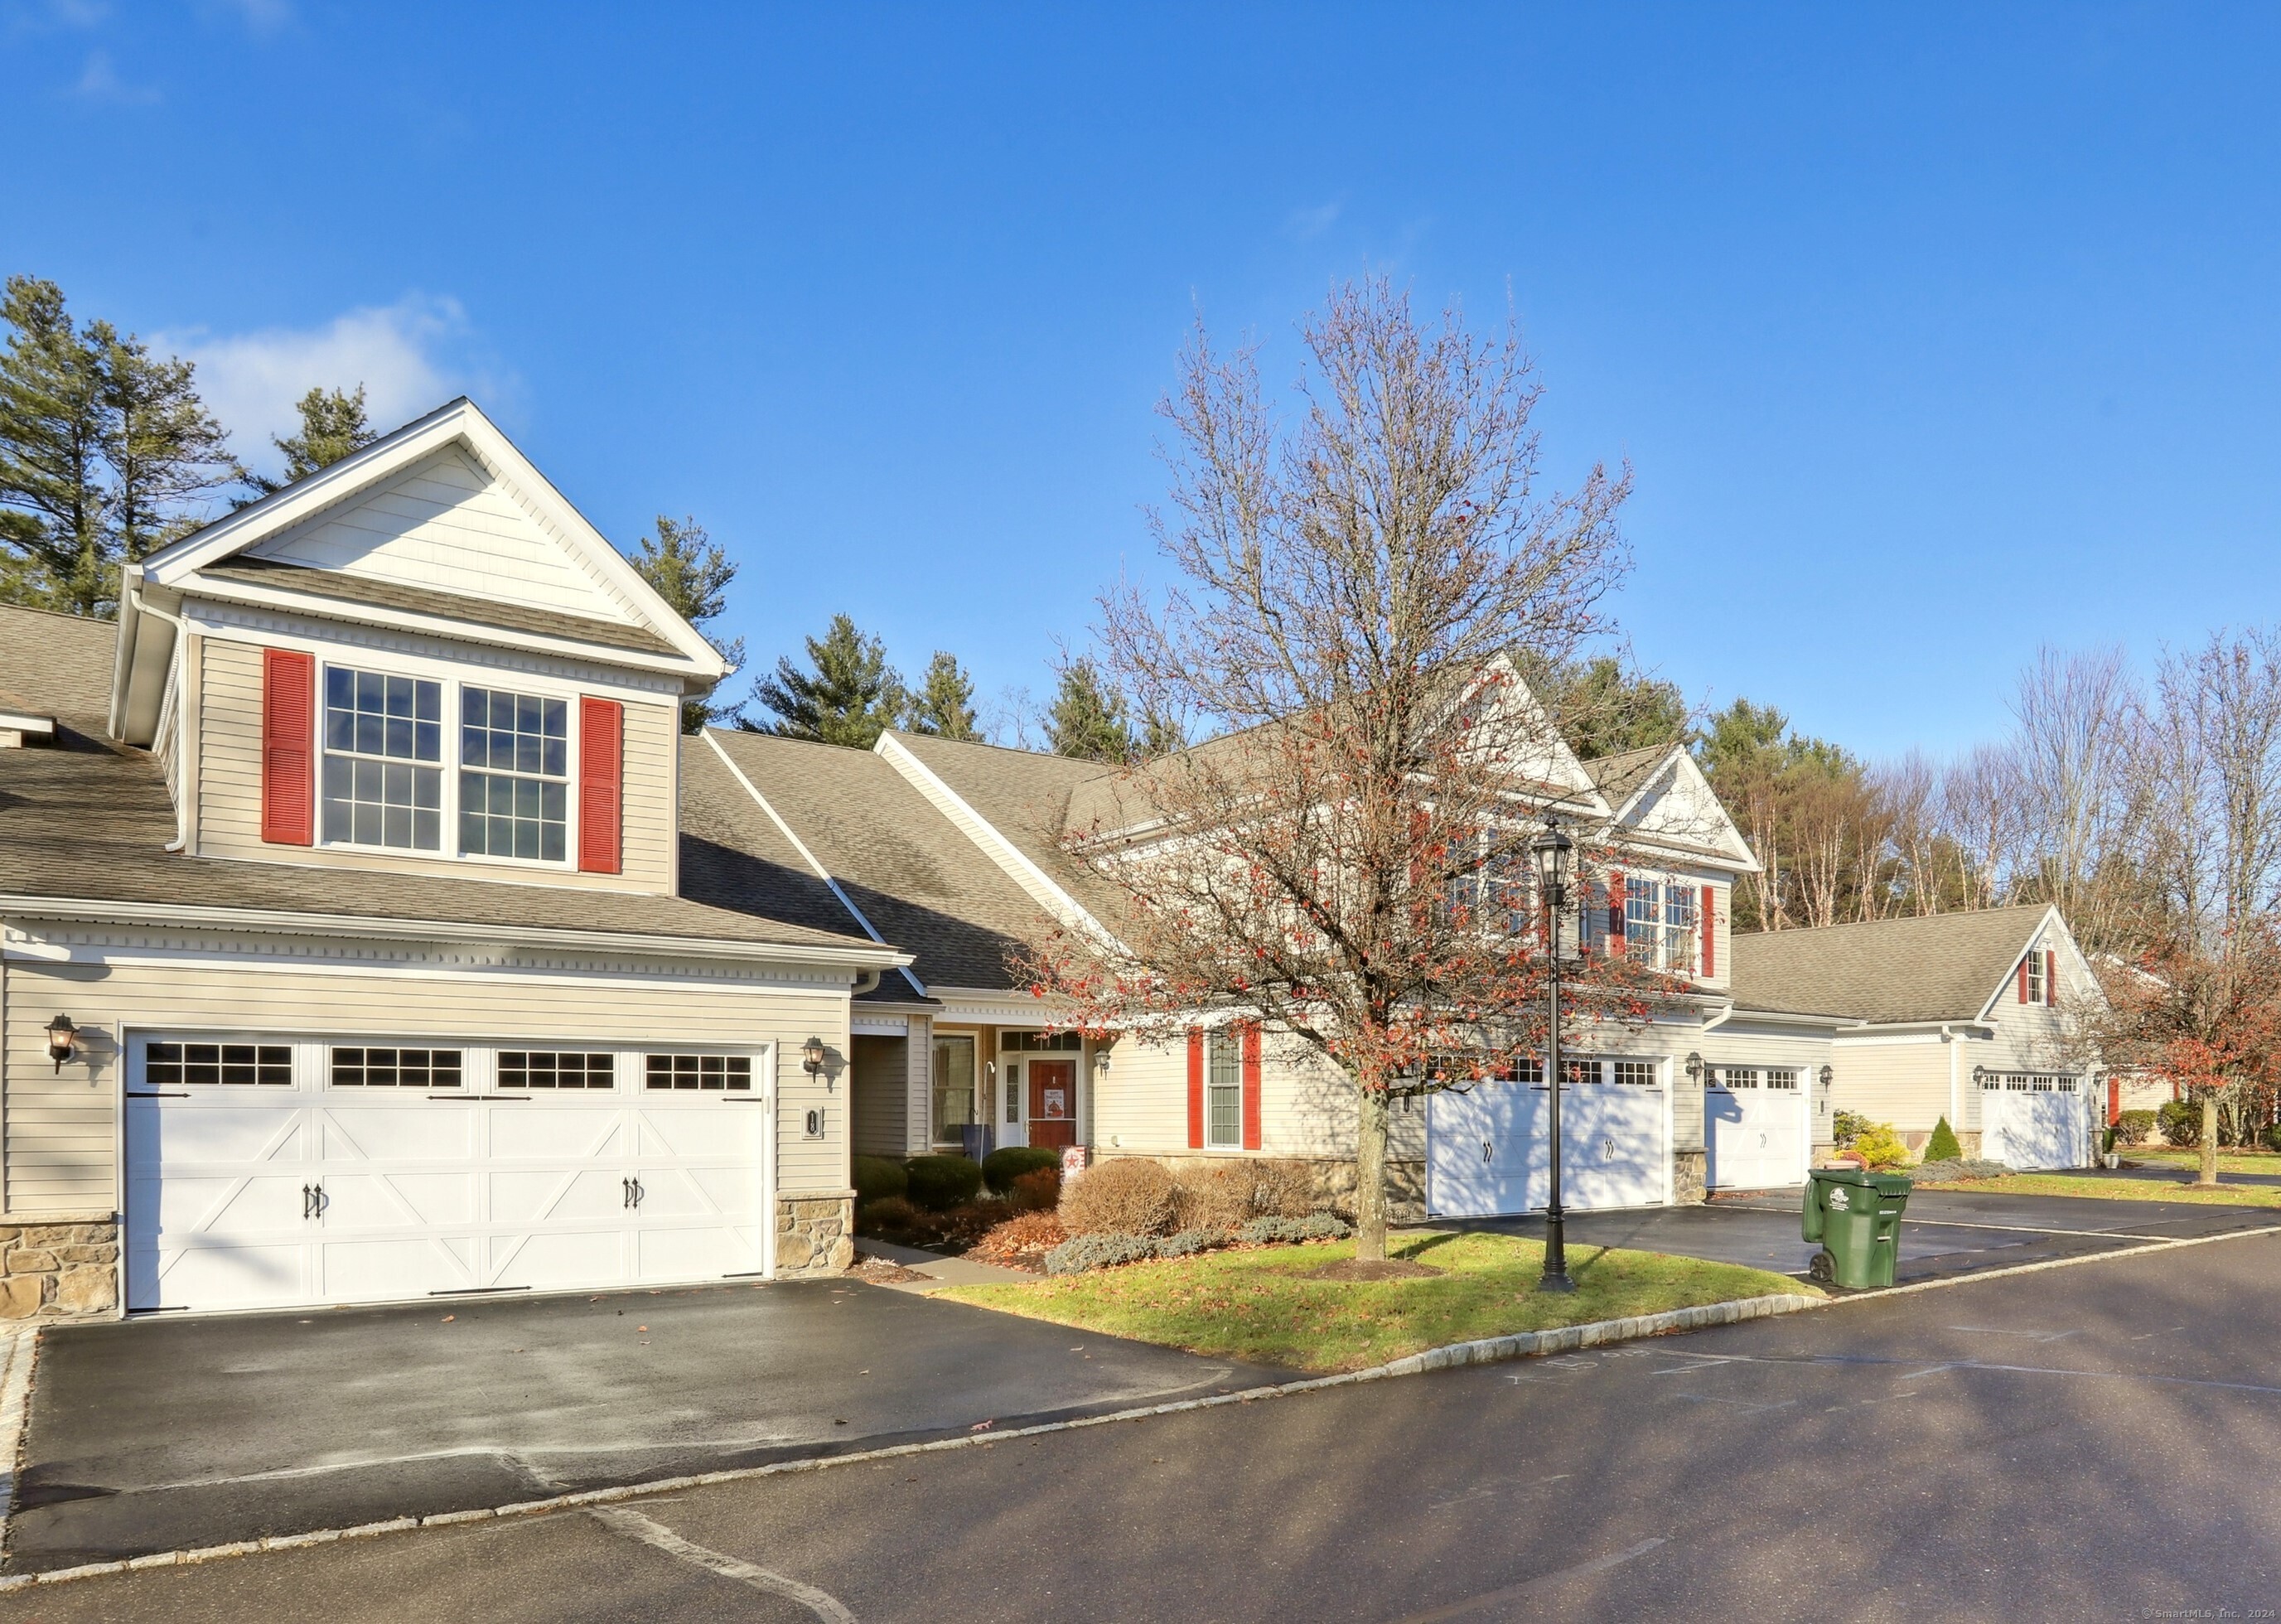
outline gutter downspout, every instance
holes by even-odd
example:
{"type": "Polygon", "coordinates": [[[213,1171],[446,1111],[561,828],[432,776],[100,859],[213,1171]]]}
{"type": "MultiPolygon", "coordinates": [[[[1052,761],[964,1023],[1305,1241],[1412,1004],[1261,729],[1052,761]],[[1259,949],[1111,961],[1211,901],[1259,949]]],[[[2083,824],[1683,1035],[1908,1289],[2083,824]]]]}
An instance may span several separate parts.
{"type": "Polygon", "coordinates": [[[1949,1121],[1952,1131],[1962,1133],[1959,1040],[1952,1033],[1950,1024],[1943,1023],[1940,1029],[1944,1044],[1948,1052],[1949,1089],[1949,1121]]]}
{"type": "Polygon", "coordinates": [[[878,968],[864,971],[851,987],[851,997],[860,997],[877,990],[882,979],[883,972],[878,968]]]}

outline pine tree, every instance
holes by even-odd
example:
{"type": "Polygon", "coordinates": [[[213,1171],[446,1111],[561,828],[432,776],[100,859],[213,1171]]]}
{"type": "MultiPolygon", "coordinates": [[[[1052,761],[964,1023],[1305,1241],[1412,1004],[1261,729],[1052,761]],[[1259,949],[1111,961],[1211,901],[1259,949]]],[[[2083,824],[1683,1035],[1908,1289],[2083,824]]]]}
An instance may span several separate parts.
{"type": "MultiPolygon", "coordinates": [[[[741,638],[722,641],[705,632],[705,625],[726,611],[725,592],[739,568],[692,516],[677,522],[661,514],[655,520],[656,536],[640,537],[634,567],[675,612],[706,636],[733,669],[744,662],[744,646],[741,638]]],[[[696,734],[709,722],[738,717],[740,706],[710,705],[701,699],[684,699],[682,707],[682,731],[696,734]]]]}
{"type": "Polygon", "coordinates": [[[1134,754],[1134,742],[1128,717],[1128,706],[1125,697],[1104,681],[1093,661],[1082,658],[1070,662],[1062,672],[1059,687],[1046,718],[1045,730],[1054,752],[1065,756],[1117,763],[1126,762],[1134,754]]]}
{"type": "Polygon", "coordinates": [[[905,723],[914,732],[959,740],[976,741],[981,739],[973,702],[973,680],[952,653],[939,650],[934,653],[921,687],[910,696],[905,723]]]}
{"type": "Polygon", "coordinates": [[[220,428],[198,398],[189,362],[153,358],[140,341],[99,321],[75,325],[58,287],[40,278],[10,277],[0,316],[11,330],[0,363],[0,596],[69,613],[104,615],[115,610],[119,564],[138,559],[203,522],[201,499],[244,477],[220,428]]]}
{"type": "Polygon", "coordinates": [[[360,382],[352,392],[313,387],[295,404],[302,424],[299,434],[286,437],[273,437],[271,444],[286,457],[284,477],[275,480],[249,472],[244,480],[258,494],[252,499],[275,492],[345,458],[378,438],[367,416],[365,387],[360,382]]]}
{"type": "Polygon", "coordinates": [[[835,615],[824,639],[804,638],[812,671],[801,671],[789,656],[779,657],[774,676],[756,678],[750,700],[770,711],[776,720],[762,725],[738,716],[738,725],[780,736],[868,749],[905,709],[906,694],[898,674],[887,663],[881,641],[859,632],[848,615],[835,615]]]}
{"type": "Polygon", "coordinates": [[[1955,1161],[1962,1158],[1961,1146],[1946,1117],[1943,1116],[1938,1120],[1927,1143],[1922,1158],[1926,1162],[1955,1161]]]}

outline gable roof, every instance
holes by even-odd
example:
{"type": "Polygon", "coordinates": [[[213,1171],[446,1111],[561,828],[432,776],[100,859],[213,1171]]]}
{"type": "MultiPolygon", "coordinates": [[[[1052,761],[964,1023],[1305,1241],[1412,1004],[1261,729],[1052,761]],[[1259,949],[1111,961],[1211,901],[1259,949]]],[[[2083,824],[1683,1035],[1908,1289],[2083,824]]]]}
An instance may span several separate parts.
{"type": "Polygon", "coordinates": [[[1053,917],[882,755],[875,752],[718,729],[701,741],[724,753],[835,881],[848,902],[887,941],[915,955],[911,969],[919,986],[1008,990],[1017,986],[1008,955],[1050,925],[1053,917]]]}
{"type": "Polygon", "coordinates": [[[1731,991],[1738,1007],[1772,1011],[1837,1015],[1872,1024],[1977,1021],[2003,988],[2020,958],[2058,913],[2049,903],[1769,932],[1736,933],[1731,944],[1731,991]]]}
{"type": "Polygon", "coordinates": [[[1674,744],[1647,746],[1582,761],[1582,766],[1612,808],[1621,808],[1629,799],[1682,745],[1674,744]]]}
{"type": "Polygon", "coordinates": [[[463,397],[124,568],[110,733],[135,744],[151,739],[175,630],[169,616],[189,596],[345,618],[342,605],[359,604],[360,621],[461,638],[481,627],[486,638],[595,658],[677,677],[685,693],[704,692],[728,673],[726,661],[471,402],[463,397]]]}
{"type": "Polygon", "coordinates": [[[730,842],[715,839],[713,785],[696,784],[694,826],[682,834],[683,894],[655,896],[494,880],[194,857],[166,852],[178,828],[159,763],[147,752],[114,744],[103,737],[114,646],[109,623],[0,606],[0,684],[54,708],[59,725],[55,746],[7,752],[0,775],[0,894],[23,900],[14,906],[98,903],[191,914],[256,916],[281,929],[301,918],[311,930],[403,921],[482,932],[637,939],[712,950],[790,949],[839,962],[877,963],[892,954],[849,930],[825,887],[742,828],[730,842]]]}

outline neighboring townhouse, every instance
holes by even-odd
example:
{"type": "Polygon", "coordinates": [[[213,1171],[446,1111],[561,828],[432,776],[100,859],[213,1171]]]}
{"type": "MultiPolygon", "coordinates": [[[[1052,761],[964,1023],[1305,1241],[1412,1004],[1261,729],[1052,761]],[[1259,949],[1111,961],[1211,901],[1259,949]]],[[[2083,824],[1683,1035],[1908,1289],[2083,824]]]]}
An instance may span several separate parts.
{"type": "Polygon", "coordinates": [[[1947,1118],[1966,1152],[2023,1168],[2086,1165],[2095,1151],[2094,1130],[2107,1108],[2077,1013],[2104,1006],[2104,994],[2057,908],[2040,905],[1740,935],[1734,942],[1735,994],[1751,1005],[1844,1017],[1835,1037],[1835,1107],[1893,1125],[1919,1151],[1940,1118],[1947,1118]]]}
{"type": "Polygon", "coordinates": [[[0,1314],[251,1308],[828,1272],[848,1260],[851,1002],[909,959],[864,932],[714,750],[678,734],[678,706],[723,677],[722,660],[469,403],[461,400],[128,568],[117,625],[3,608],[0,616],[0,1314]]]}

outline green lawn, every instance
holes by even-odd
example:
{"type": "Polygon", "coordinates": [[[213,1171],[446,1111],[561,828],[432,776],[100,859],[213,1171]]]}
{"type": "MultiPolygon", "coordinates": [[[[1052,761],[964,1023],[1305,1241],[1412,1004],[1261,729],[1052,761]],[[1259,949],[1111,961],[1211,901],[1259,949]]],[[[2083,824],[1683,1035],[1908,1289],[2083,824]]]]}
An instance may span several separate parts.
{"type": "Polygon", "coordinates": [[[2093,1177],[2062,1173],[2014,1173],[2000,1178],[1945,1182],[1930,1181],[1919,1184],[1918,1188],[1984,1193],[2084,1197],[2128,1201],[2171,1202],[2220,1205],[2281,1207],[2281,1187],[2234,1184],[2223,1184],[2215,1189],[2167,1180],[2093,1177]]]}
{"type": "Polygon", "coordinates": [[[1352,1257],[1351,1241],[1221,1252],[1025,1283],[953,1288],[929,1294],[1024,1316],[1214,1356],[1325,1373],[1365,1368],[1422,1349],[1472,1340],[1769,1295],[1821,1295],[1800,1280],[1750,1268],[1636,1251],[1571,1246],[1570,1272],[1579,1290],[1563,1297],[1537,1293],[1543,1248],[1536,1242],[1499,1234],[1424,1235],[1398,1243],[1388,1251],[1447,1271],[1439,1277],[1366,1283],[1303,1279],[1329,1262],[1352,1257]]]}
{"type": "MultiPolygon", "coordinates": [[[[2198,1170],[2200,1165],[2199,1149],[2162,1147],[2118,1147],[2123,1160],[2152,1165],[2198,1170]]],[[[2218,1171],[2224,1172],[2281,1175],[2281,1153],[2221,1150],[2218,1159],[2218,1171]]]]}

